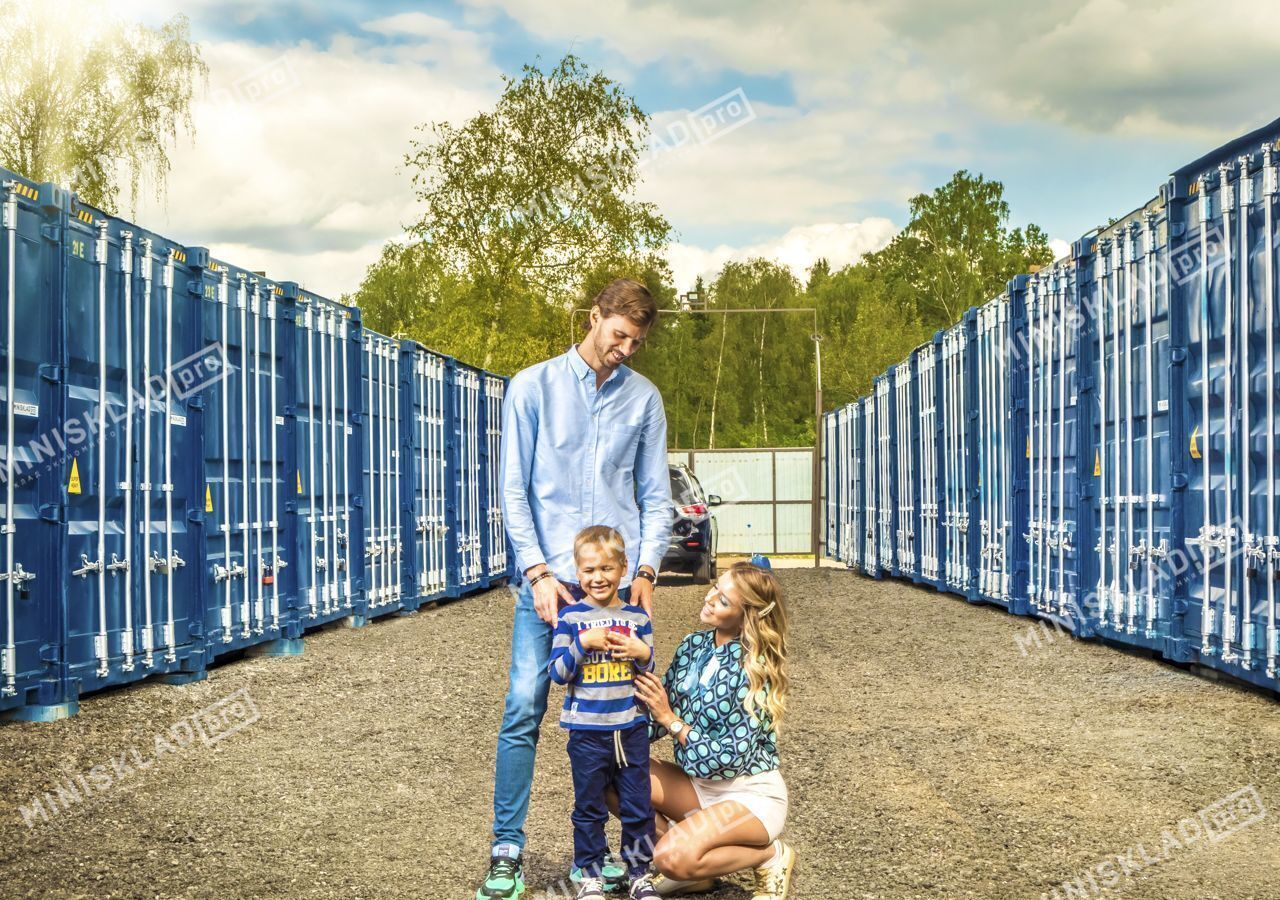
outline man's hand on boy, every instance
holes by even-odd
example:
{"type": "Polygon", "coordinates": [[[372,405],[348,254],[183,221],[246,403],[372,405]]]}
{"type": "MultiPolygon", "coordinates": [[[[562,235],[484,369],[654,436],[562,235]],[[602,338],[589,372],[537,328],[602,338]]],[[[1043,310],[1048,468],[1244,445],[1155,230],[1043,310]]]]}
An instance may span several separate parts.
{"type": "Polygon", "coordinates": [[[614,660],[627,659],[643,664],[648,664],[651,652],[649,646],[642,640],[633,636],[611,631],[605,635],[606,647],[614,660]]]}

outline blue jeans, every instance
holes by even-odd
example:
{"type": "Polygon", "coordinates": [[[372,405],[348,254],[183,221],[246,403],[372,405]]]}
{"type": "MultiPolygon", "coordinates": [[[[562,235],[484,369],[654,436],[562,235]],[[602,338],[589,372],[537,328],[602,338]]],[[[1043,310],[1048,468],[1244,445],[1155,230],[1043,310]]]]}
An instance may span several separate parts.
{"type": "MultiPolygon", "coordinates": [[[[527,817],[540,727],[546,711],[550,681],[548,670],[554,629],[539,618],[534,608],[532,591],[527,580],[521,586],[515,606],[509,684],[502,724],[497,744],[494,798],[494,846],[505,844],[523,849],[525,845],[524,825],[527,817]]],[[[576,598],[584,596],[576,584],[567,586],[576,598]]],[[[625,601],[629,596],[629,587],[618,592],[625,601]]]]}

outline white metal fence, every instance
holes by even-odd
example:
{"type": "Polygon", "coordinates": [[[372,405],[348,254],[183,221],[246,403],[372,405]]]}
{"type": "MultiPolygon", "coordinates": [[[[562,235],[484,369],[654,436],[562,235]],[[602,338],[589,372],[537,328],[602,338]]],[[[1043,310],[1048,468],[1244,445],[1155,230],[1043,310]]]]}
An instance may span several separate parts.
{"type": "Polygon", "coordinates": [[[813,552],[813,450],[809,448],[764,448],[748,450],[669,450],[669,463],[684,463],[694,472],[707,495],[719,495],[723,503],[713,510],[717,525],[719,553],[809,554],[813,552]]]}

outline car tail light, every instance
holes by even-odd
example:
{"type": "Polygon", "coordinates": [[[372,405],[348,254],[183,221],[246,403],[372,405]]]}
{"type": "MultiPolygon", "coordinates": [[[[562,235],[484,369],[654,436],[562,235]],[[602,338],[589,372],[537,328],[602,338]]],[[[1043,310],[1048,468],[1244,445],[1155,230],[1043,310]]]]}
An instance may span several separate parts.
{"type": "Polygon", "coordinates": [[[701,545],[701,541],[698,537],[684,541],[684,546],[688,549],[698,549],[701,545]]]}
{"type": "Polygon", "coordinates": [[[684,515],[691,516],[699,516],[706,515],[708,511],[708,507],[703,504],[694,504],[681,507],[681,510],[684,515]]]}

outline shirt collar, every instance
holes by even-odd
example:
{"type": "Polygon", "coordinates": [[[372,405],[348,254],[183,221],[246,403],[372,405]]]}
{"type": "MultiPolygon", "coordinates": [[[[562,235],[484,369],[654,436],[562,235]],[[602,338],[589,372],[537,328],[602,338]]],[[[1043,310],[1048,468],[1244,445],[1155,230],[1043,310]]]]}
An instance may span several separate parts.
{"type": "MultiPolygon", "coordinates": [[[[590,365],[586,363],[579,349],[580,345],[575,343],[566,354],[571,370],[579,381],[585,380],[590,376],[594,376],[595,372],[590,365]]],[[[607,384],[621,376],[624,366],[614,369],[603,384],[607,384]]]]}

